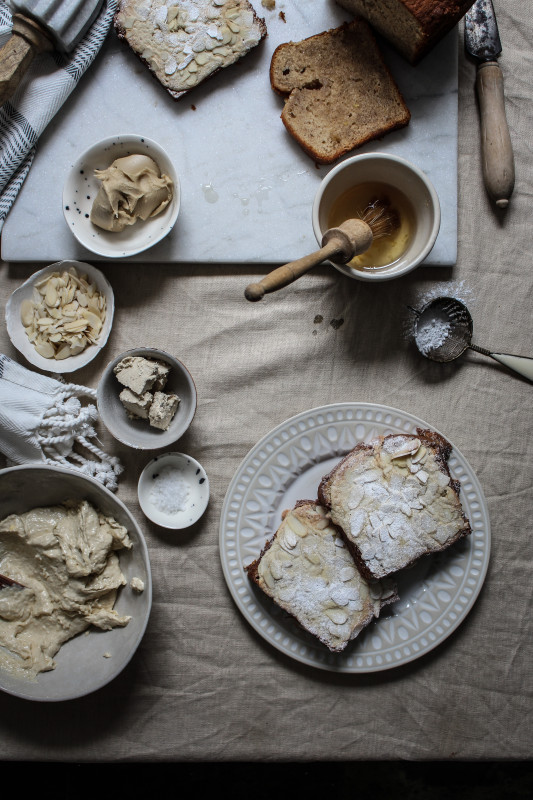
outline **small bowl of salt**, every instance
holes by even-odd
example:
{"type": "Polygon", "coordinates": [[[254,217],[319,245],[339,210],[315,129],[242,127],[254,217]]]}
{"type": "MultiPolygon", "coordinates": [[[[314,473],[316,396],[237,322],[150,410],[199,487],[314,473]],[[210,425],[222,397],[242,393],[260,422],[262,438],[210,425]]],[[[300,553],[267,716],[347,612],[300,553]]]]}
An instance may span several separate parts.
{"type": "Polygon", "coordinates": [[[179,452],[169,452],[158,456],[151,460],[142,471],[138,484],[138,496],[142,511],[151,521],[162,527],[175,530],[187,528],[196,522],[203,514],[209,501],[209,483],[207,475],[200,463],[190,456],[179,452]]]}

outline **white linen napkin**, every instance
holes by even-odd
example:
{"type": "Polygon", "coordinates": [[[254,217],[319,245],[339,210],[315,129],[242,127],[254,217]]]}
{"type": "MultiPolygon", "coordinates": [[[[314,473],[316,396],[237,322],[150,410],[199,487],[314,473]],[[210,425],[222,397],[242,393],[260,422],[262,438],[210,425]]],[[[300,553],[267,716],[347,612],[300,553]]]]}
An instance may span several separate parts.
{"type": "Polygon", "coordinates": [[[113,492],[118,488],[117,479],[123,468],[118,458],[106,454],[95,443],[97,435],[94,426],[99,414],[93,402],[83,405],[80,398],[96,399],[96,393],[94,389],[70,383],[63,383],[25,368],[4,354],[0,354],[0,450],[11,464],[43,463],[75,469],[98,480],[113,492]]]}
{"type": "MultiPolygon", "coordinates": [[[[82,76],[93,61],[106,37],[116,11],[117,0],[105,0],[99,14],[82,41],[67,55],[56,52],[41,54],[34,59],[13,97],[0,108],[0,231],[31,166],[39,137],[48,124],[77,85],[82,76]]],[[[6,2],[0,0],[0,47],[6,42],[11,32],[11,13],[6,2]]]]}

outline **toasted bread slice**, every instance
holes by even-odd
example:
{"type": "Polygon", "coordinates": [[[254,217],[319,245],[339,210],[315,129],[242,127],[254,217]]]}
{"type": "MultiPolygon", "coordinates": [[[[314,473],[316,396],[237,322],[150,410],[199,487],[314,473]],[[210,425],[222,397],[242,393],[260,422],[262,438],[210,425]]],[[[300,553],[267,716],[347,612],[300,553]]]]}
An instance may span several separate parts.
{"type": "Polygon", "coordinates": [[[430,430],[418,429],[416,435],[393,434],[380,437],[367,444],[359,444],[320,482],[318,493],[319,500],[327,509],[331,519],[342,531],[347,544],[362,574],[368,579],[382,578],[412,564],[424,555],[443,550],[472,531],[463,511],[459,497],[460,484],[451,478],[448,466],[451,446],[442,436],[430,430]]]}
{"type": "Polygon", "coordinates": [[[281,608],[296,619],[303,628],[316,637],[333,652],[340,652],[378,615],[383,606],[397,599],[394,584],[389,581],[370,584],[360,574],[349,551],[345,546],[340,534],[327,518],[325,510],[314,501],[306,500],[297,502],[294,508],[283,513],[281,524],[273,537],[268,541],[259,557],[247,567],[248,576],[281,608]]]}
{"type": "Polygon", "coordinates": [[[214,74],[239,60],[260,43],[267,34],[265,20],[257,16],[253,7],[247,0],[197,0],[193,3],[175,3],[168,6],[154,0],[141,3],[136,0],[120,0],[114,22],[118,37],[125,41],[172,97],[177,100],[214,74]]]}
{"type": "Polygon", "coordinates": [[[301,41],[283,43],[276,48],[271,59],[270,80],[273,90],[285,98],[281,119],[289,132],[306,152],[318,163],[332,163],[346,153],[369,141],[408,124],[410,113],[396,84],[384,61],[376,40],[368,24],[361,18],[301,41]]]}

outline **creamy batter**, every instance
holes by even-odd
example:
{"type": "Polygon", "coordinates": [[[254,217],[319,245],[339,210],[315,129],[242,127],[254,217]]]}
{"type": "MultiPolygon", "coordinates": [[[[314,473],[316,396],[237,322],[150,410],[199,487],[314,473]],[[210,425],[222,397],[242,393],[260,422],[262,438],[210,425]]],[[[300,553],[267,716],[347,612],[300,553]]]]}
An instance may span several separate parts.
{"type": "Polygon", "coordinates": [[[93,204],[89,218],[96,226],[112,232],[118,232],[140,220],[144,221],[161,213],[171,202],[173,195],[173,181],[166,175],[161,173],[155,161],[146,155],[134,154],[115,160],[106,170],[95,170],[95,175],[102,183],[93,204]]]}
{"type": "Polygon", "coordinates": [[[131,617],[120,615],[113,609],[118,589],[126,583],[119,564],[116,550],[133,547],[127,530],[111,517],[106,517],[86,501],[76,503],[37,508],[20,515],[12,514],[0,522],[0,572],[21,584],[26,588],[9,587],[0,590],[0,666],[15,674],[33,677],[40,672],[55,669],[54,657],[65,642],[93,625],[103,631],[127,625],[131,617]]]}

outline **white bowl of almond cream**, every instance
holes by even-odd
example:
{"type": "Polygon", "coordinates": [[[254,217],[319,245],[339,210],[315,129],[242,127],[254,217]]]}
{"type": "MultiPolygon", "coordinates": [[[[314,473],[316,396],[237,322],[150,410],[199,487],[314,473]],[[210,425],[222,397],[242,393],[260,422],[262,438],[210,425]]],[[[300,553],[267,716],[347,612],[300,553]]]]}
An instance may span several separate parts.
{"type": "Polygon", "coordinates": [[[181,197],[178,174],[167,152],[154,141],[138,134],[120,134],[95,143],[84,152],[71,167],[63,191],[63,213],[70,230],[79,242],[89,251],[107,258],[126,258],[142,252],[160,242],[172,229],[178,216],[181,197]]]}
{"type": "Polygon", "coordinates": [[[23,587],[0,588],[0,689],[26,699],[45,701],[70,700],[97,690],[119,675],[134,654],[144,634],[151,609],[151,577],[148,553],[142,532],[125,505],[97,481],[74,470],[42,465],[14,467],[0,470],[0,572],[23,587]]]}

